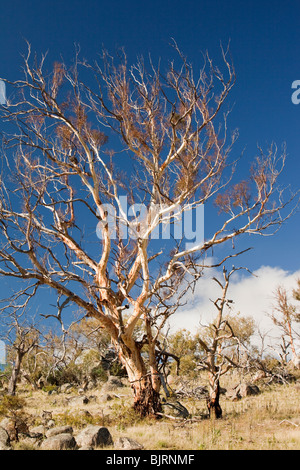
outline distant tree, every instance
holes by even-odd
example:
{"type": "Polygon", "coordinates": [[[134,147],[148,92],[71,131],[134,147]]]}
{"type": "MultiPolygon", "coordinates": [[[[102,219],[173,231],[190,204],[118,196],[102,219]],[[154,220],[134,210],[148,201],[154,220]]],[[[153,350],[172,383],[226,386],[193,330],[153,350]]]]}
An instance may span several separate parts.
{"type": "Polygon", "coordinates": [[[209,395],[207,404],[210,416],[218,418],[222,418],[222,409],[220,403],[220,380],[231,368],[240,368],[240,346],[249,346],[251,337],[254,332],[254,323],[251,319],[247,318],[238,319],[229,315],[228,312],[231,308],[233,301],[227,297],[231,277],[235,272],[246,268],[233,268],[228,272],[224,266],[223,271],[223,282],[215,277],[213,279],[221,289],[221,296],[214,301],[214,305],[217,310],[217,315],[214,321],[201,329],[197,336],[197,340],[201,349],[197,363],[198,369],[207,371],[209,379],[209,395]]]}
{"type": "MultiPolygon", "coordinates": [[[[297,288],[293,290],[293,296],[295,300],[300,301],[300,279],[298,279],[297,282],[298,286],[297,288]]],[[[297,320],[298,318],[300,322],[300,313],[297,313],[297,320]]]]}
{"type": "Polygon", "coordinates": [[[40,339],[40,333],[33,323],[29,323],[14,311],[9,317],[9,323],[6,324],[5,331],[3,323],[1,325],[1,330],[5,332],[3,339],[5,341],[7,349],[7,358],[10,365],[10,376],[8,382],[8,394],[12,396],[16,395],[18,381],[22,376],[24,360],[30,353],[38,348],[40,339]]]}
{"type": "MultiPolygon", "coordinates": [[[[282,334],[281,339],[281,353],[283,354],[282,358],[287,361],[289,350],[291,348],[292,356],[292,361],[296,368],[300,368],[300,359],[297,354],[295,340],[296,337],[300,337],[296,327],[299,326],[300,320],[300,315],[295,305],[290,301],[287,290],[284,287],[280,286],[276,289],[275,296],[276,303],[271,316],[274,324],[280,329],[282,334]]],[[[297,300],[299,300],[299,289],[293,291],[293,297],[297,300]]]]}
{"type": "MultiPolygon", "coordinates": [[[[235,73],[227,51],[222,50],[223,72],[205,54],[203,66],[196,78],[192,67],[176,46],[177,58],[165,72],[151,62],[147,68],[143,60],[132,66],[128,65],[125,54],[118,55],[117,62],[104,52],[101,63],[80,63],[77,53],[71,70],[62,63],[55,63],[51,72],[45,70],[45,58],[32,60],[30,46],[24,60],[24,78],[11,82],[4,80],[9,89],[10,100],[0,107],[4,135],[1,172],[0,215],[0,275],[23,282],[23,296],[31,298],[45,285],[60,298],[74,304],[88,316],[94,318],[110,337],[127,372],[134,394],[135,409],[143,416],[161,411],[160,396],[161,383],[157,350],[160,332],[182,301],[184,295],[211,265],[207,259],[213,249],[223,245],[229,250],[216,264],[220,266],[231,256],[237,256],[228,243],[246,234],[271,235],[291,215],[285,210],[294,195],[285,200],[278,181],[285,165],[286,155],[273,145],[265,152],[260,148],[245,180],[235,173],[237,162],[229,156],[238,133],[228,136],[225,102],[235,82],[235,73]],[[204,240],[185,246],[185,239],[170,238],[167,248],[159,246],[154,236],[160,228],[173,225],[185,215],[209,202],[214,203],[220,212],[214,231],[204,240]],[[121,201],[126,194],[133,213],[127,214],[121,201]],[[144,325],[144,337],[138,338],[134,333],[140,322],[144,325]],[[93,227],[93,234],[86,234],[86,226],[93,227]],[[85,76],[85,84],[80,77],[80,66],[85,76]],[[118,222],[115,228],[110,223],[112,219],[118,222]],[[126,240],[122,232],[128,229],[126,240]]],[[[211,356],[213,394],[218,393],[213,357],[216,351],[211,356]]],[[[211,395],[211,406],[217,408],[216,396],[211,395]]]]}
{"type": "Polygon", "coordinates": [[[198,347],[197,337],[191,332],[185,329],[181,329],[168,336],[168,351],[178,357],[179,363],[173,360],[170,369],[173,373],[184,375],[193,376],[197,375],[197,371],[195,369],[195,363],[197,355],[197,345],[198,347]]]}

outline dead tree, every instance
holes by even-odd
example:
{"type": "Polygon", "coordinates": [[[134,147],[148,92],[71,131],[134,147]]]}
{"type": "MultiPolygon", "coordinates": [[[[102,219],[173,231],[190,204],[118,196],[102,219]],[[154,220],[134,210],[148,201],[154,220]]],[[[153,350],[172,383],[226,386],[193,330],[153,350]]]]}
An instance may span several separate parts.
{"type": "Polygon", "coordinates": [[[271,318],[275,326],[279,328],[281,332],[281,339],[282,341],[280,346],[284,355],[285,361],[287,361],[288,351],[290,347],[292,354],[292,362],[296,368],[300,368],[300,359],[296,351],[295,339],[298,334],[294,326],[299,322],[299,314],[297,311],[296,306],[289,301],[287,290],[280,286],[276,290],[275,296],[276,302],[271,318]]]}
{"type": "MultiPolygon", "coordinates": [[[[158,368],[156,349],[159,332],[181,301],[182,296],[211,264],[206,260],[213,250],[246,234],[271,235],[292,213],[285,210],[293,195],[284,200],[283,189],[279,189],[278,180],[284,168],[286,156],[273,145],[264,153],[261,148],[249,172],[249,179],[232,184],[237,162],[231,158],[231,150],[238,133],[228,137],[226,101],[235,81],[235,73],[227,51],[222,50],[223,73],[206,54],[197,78],[190,64],[175,45],[179,66],[172,62],[164,72],[150,61],[148,69],[143,60],[132,66],[128,65],[125,54],[118,55],[117,62],[104,52],[100,62],[92,65],[80,61],[77,53],[72,69],[61,63],[55,63],[52,72],[45,71],[45,57],[32,59],[30,45],[24,60],[24,78],[13,82],[5,81],[11,97],[1,109],[5,153],[2,164],[0,204],[0,275],[24,282],[24,296],[46,287],[84,311],[87,316],[95,318],[110,337],[128,374],[133,390],[136,410],[142,415],[153,414],[160,410],[160,374],[158,368]],[[188,233],[169,238],[167,247],[157,246],[158,229],[174,226],[187,215],[213,201],[221,213],[218,228],[206,238],[188,244],[188,233]],[[85,84],[79,79],[82,67],[84,74],[92,73],[85,84]],[[142,322],[145,340],[135,335],[142,322]],[[124,208],[124,194],[131,208],[124,208]],[[86,233],[85,226],[92,227],[91,233],[86,233]]],[[[218,266],[234,253],[229,249],[228,255],[217,262],[218,266]]]]}
{"type": "Polygon", "coordinates": [[[223,266],[223,283],[215,277],[213,279],[218,284],[223,294],[213,302],[217,310],[217,316],[214,322],[207,327],[209,330],[206,341],[200,335],[198,339],[200,345],[203,352],[201,359],[198,364],[198,369],[207,371],[209,378],[209,391],[207,401],[207,405],[210,416],[218,419],[222,417],[222,409],[220,403],[220,381],[221,377],[234,367],[238,368],[240,365],[235,359],[235,355],[229,350],[239,348],[240,342],[228,320],[225,317],[225,313],[226,307],[231,306],[232,301],[227,298],[230,278],[236,271],[247,268],[237,268],[233,267],[229,273],[223,266]]]}
{"type": "Polygon", "coordinates": [[[22,375],[22,367],[25,357],[38,347],[40,334],[36,327],[31,324],[24,324],[18,315],[11,315],[11,321],[6,332],[5,338],[12,368],[8,383],[8,394],[12,396],[16,394],[18,382],[22,375]]]}

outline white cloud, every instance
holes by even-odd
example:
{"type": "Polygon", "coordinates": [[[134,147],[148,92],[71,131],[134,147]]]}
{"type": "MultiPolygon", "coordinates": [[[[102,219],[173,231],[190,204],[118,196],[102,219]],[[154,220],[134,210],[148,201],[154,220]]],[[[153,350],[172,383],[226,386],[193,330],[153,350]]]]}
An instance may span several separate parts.
{"type": "Polygon", "coordinates": [[[1,105],[5,105],[6,103],[6,90],[5,81],[4,83],[1,79],[0,82],[0,103],[1,105]]]}
{"type": "Polygon", "coordinates": [[[4,342],[0,340],[0,365],[6,363],[6,349],[5,344],[4,342]]]}
{"type": "MultiPolygon", "coordinates": [[[[228,298],[234,301],[233,308],[233,312],[239,312],[244,316],[252,316],[259,326],[260,330],[265,332],[270,331],[270,335],[276,335],[273,323],[268,315],[272,310],[272,306],[275,302],[274,297],[274,292],[279,285],[284,286],[290,294],[295,287],[296,289],[296,281],[300,276],[300,270],[295,272],[289,272],[277,267],[266,266],[262,266],[251,275],[244,271],[239,271],[232,276],[228,292],[228,298]]],[[[186,328],[187,330],[194,331],[202,324],[206,324],[212,321],[215,317],[216,313],[216,309],[210,299],[215,300],[221,295],[221,290],[215,281],[211,280],[213,276],[220,278],[220,271],[213,270],[209,270],[203,278],[198,281],[194,296],[190,296],[185,307],[176,313],[170,321],[171,331],[174,331],[179,328],[186,328]]]]}

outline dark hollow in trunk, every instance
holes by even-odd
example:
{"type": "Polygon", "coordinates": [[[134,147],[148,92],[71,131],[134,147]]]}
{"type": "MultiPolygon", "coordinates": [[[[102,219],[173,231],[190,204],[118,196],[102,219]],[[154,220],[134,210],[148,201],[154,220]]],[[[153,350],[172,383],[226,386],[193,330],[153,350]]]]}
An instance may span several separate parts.
{"type": "Polygon", "coordinates": [[[212,393],[211,396],[207,398],[207,406],[209,413],[210,418],[214,418],[218,419],[222,418],[222,410],[219,402],[220,394],[220,387],[219,383],[215,384],[213,395],[212,393]]]}
{"type": "Polygon", "coordinates": [[[151,379],[149,378],[142,384],[137,387],[133,385],[134,393],[134,409],[141,417],[152,416],[158,417],[157,414],[162,412],[162,410],[160,398],[160,394],[156,391],[154,389],[151,382],[151,379]]]}

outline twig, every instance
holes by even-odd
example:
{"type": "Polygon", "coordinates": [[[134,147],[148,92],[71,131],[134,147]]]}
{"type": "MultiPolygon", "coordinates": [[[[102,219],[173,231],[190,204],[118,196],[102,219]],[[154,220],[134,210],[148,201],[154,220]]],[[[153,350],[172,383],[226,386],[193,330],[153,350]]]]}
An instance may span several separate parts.
{"type": "Polygon", "coordinates": [[[157,412],[156,415],[157,415],[174,420],[180,421],[182,424],[186,424],[194,422],[198,422],[204,418],[201,417],[190,418],[188,419],[184,418],[176,417],[169,415],[167,415],[163,413],[157,412]]]}
{"type": "Polygon", "coordinates": [[[283,420],[278,424],[280,425],[285,422],[289,424],[296,426],[294,427],[299,427],[299,425],[288,420],[285,419],[283,420]]]}

